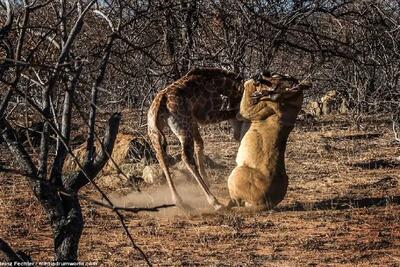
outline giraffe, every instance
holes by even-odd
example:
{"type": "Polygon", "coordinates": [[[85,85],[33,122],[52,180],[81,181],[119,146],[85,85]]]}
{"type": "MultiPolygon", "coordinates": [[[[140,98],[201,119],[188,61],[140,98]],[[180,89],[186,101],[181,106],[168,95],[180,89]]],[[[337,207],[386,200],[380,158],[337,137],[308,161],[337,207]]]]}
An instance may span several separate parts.
{"type": "Polygon", "coordinates": [[[204,144],[199,132],[198,124],[204,124],[215,123],[236,118],[241,97],[242,79],[239,75],[225,70],[214,68],[197,68],[190,71],[185,75],[157,93],[148,111],[148,134],[152,145],[155,151],[157,159],[164,173],[172,195],[173,202],[179,207],[190,211],[190,207],[186,205],[178,194],[170,173],[168,165],[166,147],[167,145],[165,136],[163,132],[163,127],[168,126],[178,138],[181,144],[181,157],[186,167],[196,180],[206,196],[208,203],[217,210],[223,207],[210,190],[206,178],[206,173],[204,167],[204,144]],[[232,104],[238,106],[229,110],[222,110],[223,102],[221,95],[228,97],[232,104]]]}
{"type": "Polygon", "coordinates": [[[303,90],[310,88],[312,83],[305,81],[300,82],[296,79],[287,75],[271,74],[266,72],[256,79],[251,79],[245,82],[243,95],[240,106],[240,116],[249,121],[250,125],[240,144],[236,159],[237,165],[231,173],[228,179],[228,187],[231,198],[229,206],[250,206],[256,209],[270,209],[282,201],[287,191],[288,179],[285,168],[285,152],[287,139],[294,126],[298,114],[301,109],[303,98],[303,90]]]}

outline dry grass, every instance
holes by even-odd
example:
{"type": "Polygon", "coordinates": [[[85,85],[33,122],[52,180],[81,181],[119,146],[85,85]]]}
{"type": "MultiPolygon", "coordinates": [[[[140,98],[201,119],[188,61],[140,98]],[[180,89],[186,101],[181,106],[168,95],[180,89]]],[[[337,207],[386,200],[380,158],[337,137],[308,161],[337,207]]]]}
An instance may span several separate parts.
{"type": "MultiPolygon", "coordinates": [[[[286,156],[287,171],[289,176],[289,189],[286,198],[274,211],[255,213],[238,210],[219,213],[203,212],[196,216],[188,217],[179,212],[165,211],[155,214],[126,214],[127,221],[136,241],[145,251],[153,263],[163,265],[255,265],[278,266],[328,265],[341,266],[400,266],[400,163],[396,159],[400,154],[400,145],[393,143],[389,125],[381,123],[365,123],[364,131],[357,131],[345,120],[328,118],[319,122],[312,128],[299,125],[290,136],[286,156]]],[[[30,193],[25,180],[20,177],[2,175],[1,180],[0,200],[1,236],[15,247],[24,250],[36,260],[51,260],[52,244],[51,232],[45,214],[30,193]]],[[[117,220],[110,211],[82,202],[86,224],[80,245],[80,260],[95,261],[107,266],[144,265],[137,252],[132,249],[117,220]]],[[[238,145],[226,135],[225,131],[216,130],[203,130],[207,153],[220,167],[209,170],[213,191],[224,202],[229,201],[226,180],[234,165],[234,158],[238,145]]],[[[188,190],[183,197],[195,200],[201,210],[205,209],[205,200],[197,186],[183,186],[182,190],[188,190]]],[[[168,202],[170,198],[165,186],[154,188],[143,188],[153,200],[168,202]]],[[[128,186],[109,193],[121,203],[134,203],[139,197],[124,197],[129,191],[128,186]]],[[[86,187],[83,193],[97,197],[92,187],[86,187]]]]}

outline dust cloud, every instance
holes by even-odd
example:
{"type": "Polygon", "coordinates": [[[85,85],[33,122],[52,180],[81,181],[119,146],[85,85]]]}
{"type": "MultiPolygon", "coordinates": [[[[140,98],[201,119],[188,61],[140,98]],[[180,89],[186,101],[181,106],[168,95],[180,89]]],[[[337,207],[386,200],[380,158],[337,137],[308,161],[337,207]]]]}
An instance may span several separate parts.
{"type": "MultiPolygon", "coordinates": [[[[110,196],[114,204],[115,205],[123,207],[152,207],[167,204],[173,204],[170,190],[167,184],[157,185],[153,187],[142,189],[141,193],[133,192],[121,197],[116,197],[110,196]]],[[[185,181],[179,181],[176,185],[177,190],[183,201],[193,209],[190,213],[195,214],[208,213],[213,211],[212,207],[208,203],[205,195],[202,191],[199,185],[185,181]]],[[[160,212],[147,212],[147,214],[156,216],[167,217],[173,217],[176,215],[182,215],[186,214],[182,209],[175,207],[160,209],[160,212]]]]}

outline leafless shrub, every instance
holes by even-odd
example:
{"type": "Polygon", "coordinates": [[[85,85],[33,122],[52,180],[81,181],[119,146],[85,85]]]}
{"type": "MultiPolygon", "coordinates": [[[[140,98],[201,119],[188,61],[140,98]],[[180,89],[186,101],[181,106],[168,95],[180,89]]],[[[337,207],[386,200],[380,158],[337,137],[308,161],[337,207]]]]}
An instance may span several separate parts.
{"type": "MultiPolygon", "coordinates": [[[[2,135],[21,167],[18,171],[27,176],[38,199],[47,198],[46,207],[53,222],[66,217],[71,209],[61,206],[68,202],[77,209],[77,195],[61,196],[57,193],[62,187],[67,191],[65,181],[69,179],[61,172],[66,154],[70,152],[71,139],[77,134],[76,124],[84,125],[87,136],[87,158],[82,167],[97,165],[93,143],[97,138],[97,115],[127,108],[141,109],[141,118],[136,124],[141,127],[145,123],[143,118],[155,92],[195,66],[214,66],[226,68],[250,77],[263,68],[312,80],[314,84],[314,95],[334,89],[348,99],[353,121],[358,124],[366,114],[392,117],[394,138],[399,140],[398,113],[400,106],[399,80],[400,76],[400,23],[399,2],[386,0],[372,1],[310,1],[256,0],[246,1],[232,0],[220,1],[198,0],[138,1],[122,0],[110,1],[80,0],[76,1],[34,0],[14,1],[0,0],[0,87],[1,97],[0,110],[2,135]],[[39,147],[32,149],[30,143],[23,143],[14,137],[17,126],[27,128],[36,123],[43,123],[39,147]],[[57,144],[50,146],[50,131],[55,131],[57,144]],[[43,188],[49,193],[42,196],[43,188]]],[[[60,237],[55,248],[58,259],[76,259],[76,252],[61,254],[64,239],[60,237]]],[[[112,149],[112,137],[105,143],[106,151],[112,149]]],[[[117,123],[119,115],[114,115],[109,123],[117,123]]],[[[81,170],[81,183],[89,182],[81,170]]],[[[90,172],[89,179],[94,178],[96,172],[90,172]]],[[[78,215],[75,223],[83,223],[78,215]]],[[[102,161],[109,157],[106,152],[102,161]]],[[[80,238],[74,238],[76,245],[80,238]]],[[[54,223],[54,231],[58,226],[54,223]]]]}

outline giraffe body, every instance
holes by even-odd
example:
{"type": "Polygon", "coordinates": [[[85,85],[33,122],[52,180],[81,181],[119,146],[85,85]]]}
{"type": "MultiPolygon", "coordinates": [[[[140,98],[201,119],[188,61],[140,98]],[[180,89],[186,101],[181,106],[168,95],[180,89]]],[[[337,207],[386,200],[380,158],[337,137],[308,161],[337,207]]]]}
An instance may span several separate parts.
{"type": "Polygon", "coordinates": [[[206,181],[206,173],[204,167],[204,144],[199,132],[198,124],[202,124],[215,123],[235,118],[239,109],[223,110],[223,102],[221,95],[228,97],[232,104],[239,103],[241,98],[241,92],[242,78],[234,73],[219,69],[211,68],[204,68],[200,69],[195,69],[191,71],[159,92],[155,97],[148,112],[148,134],[156,154],[158,160],[165,175],[172,194],[173,200],[178,206],[186,207],[177,192],[171,177],[168,165],[166,147],[167,144],[163,130],[167,125],[178,138],[181,144],[182,152],[182,159],[190,172],[195,178],[204,192],[209,203],[216,209],[223,207],[211,192],[206,181]]]}

